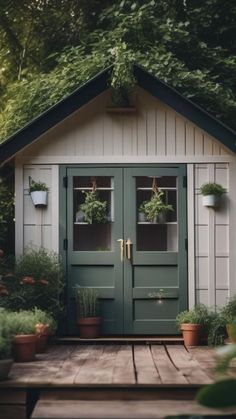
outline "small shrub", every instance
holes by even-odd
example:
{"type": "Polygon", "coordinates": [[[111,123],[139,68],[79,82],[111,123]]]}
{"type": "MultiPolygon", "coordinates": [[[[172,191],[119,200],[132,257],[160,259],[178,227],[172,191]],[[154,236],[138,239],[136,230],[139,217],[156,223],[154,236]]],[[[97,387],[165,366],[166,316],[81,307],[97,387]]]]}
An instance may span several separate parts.
{"type": "Polygon", "coordinates": [[[0,292],[0,307],[15,311],[22,310],[31,310],[36,307],[51,314],[55,318],[63,314],[64,308],[62,301],[62,294],[64,287],[64,278],[62,266],[58,255],[42,248],[38,250],[30,250],[16,260],[14,266],[6,266],[3,262],[1,265],[0,292]]]}
{"type": "Polygon", "coordinates": [[[203,304],[198,304],[193,309],[184,311],[179,313],[176,318],[176,322],[178,327],[180,328],[181,324],[185,323],[192,324],[200,324],[202,327],[203,332],[207,332],[210,328],[212,314],[207,307],[203,304]]]}

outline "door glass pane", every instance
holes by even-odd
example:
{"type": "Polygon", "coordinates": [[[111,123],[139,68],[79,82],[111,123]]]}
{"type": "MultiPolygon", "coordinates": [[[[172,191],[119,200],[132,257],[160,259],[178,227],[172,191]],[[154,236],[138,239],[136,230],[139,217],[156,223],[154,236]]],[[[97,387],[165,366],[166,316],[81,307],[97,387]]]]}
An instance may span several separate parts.
{"type": "Polygon", "coordinates": [[[114,215],[114,178],[101,176],[92,177],[86,176],[77,176],[73,178],[73,249],[76,251],[112,251],[112,242],[114,215]]]}
{"type": "Polygon", "coordinates": [[[137,213],[136,217],[137,221],[137,251],[177,251],[178,243],[177,239],[178,235],[177,212],[177,177],[173,176],[168,176],[152,177],[149,176],[145,177],[136,177],[136,193],[137,213]]]}

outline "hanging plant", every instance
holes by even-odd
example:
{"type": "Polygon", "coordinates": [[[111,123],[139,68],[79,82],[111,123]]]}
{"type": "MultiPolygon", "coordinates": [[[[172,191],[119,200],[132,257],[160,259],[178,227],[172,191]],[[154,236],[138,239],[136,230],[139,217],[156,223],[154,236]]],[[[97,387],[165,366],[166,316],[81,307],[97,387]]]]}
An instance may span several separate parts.
{"type": "Polygon", "coordinates": [[[158,216],[162,215],[169,211],[173,211],[173,206],[169,204],[165,204],[163,199],[165,194],[162,190],[159,190],[156,184],[156,180],[157,179],[153,178],[153,182],[152,189],[153,193],[150,200],[144,201],[141,204],[139,208],[139,213],[143,213],[147,216],[146,217],[149,222],[155,222],[158,220],[158,216]]]}
{"type": "Polygon", "coordinates": [[[107,221],[107,201],[102,201],[99,199],[98,192],[93,190],[92,191],[86,192],[85,193],[86,195],[84,203],[83,203],[79,206],[79,210],[83,212],[84,216],[84,221],[88,223],[88,224],[99,223],[106,223],[107,221]]]}

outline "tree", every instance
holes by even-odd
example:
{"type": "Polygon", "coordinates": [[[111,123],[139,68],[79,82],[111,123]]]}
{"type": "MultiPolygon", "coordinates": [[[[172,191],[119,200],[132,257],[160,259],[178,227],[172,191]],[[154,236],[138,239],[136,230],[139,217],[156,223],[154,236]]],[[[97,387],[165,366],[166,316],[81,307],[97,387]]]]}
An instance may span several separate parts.
{"type": "Polygon", "coordinates": [[[68,94],[99,71],[112,64],[114,65],[111,81],[113,88],[122,96],[124,91],[128,91],[133,87],[132,63],[136,62],[162,80],[164,80],[233,128],[236,128],[235,116],[236,106],[236,43],[235,39],[236,5],[233,0],[222,2],[218,0],[148,0],[99,1],[51,0],[22,1],[20,7],[14,7],[16,0],[4,1],[0,9],[0,41],[4,47],[0,53],[4,61],[4,70],[0,69],[0,74],[5,75],[5,80],[2,84],[3,93],[1,102],[2,112],[0,116],[0,139],[4,139],[40,113],[68,94]]]}

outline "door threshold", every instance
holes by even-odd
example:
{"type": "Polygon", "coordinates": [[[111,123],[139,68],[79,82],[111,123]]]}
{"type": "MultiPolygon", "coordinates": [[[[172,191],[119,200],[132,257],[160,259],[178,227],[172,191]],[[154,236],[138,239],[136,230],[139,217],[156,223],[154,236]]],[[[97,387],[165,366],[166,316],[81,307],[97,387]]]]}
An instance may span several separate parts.
{"type": "Polygon", "coordinates": [[[78,343],[82,342],[87,343],[87,342],[94,343],[131,343],[158,343],[162,344],[175,343],[183,343],[183,337],[178,335],[174,336],[166,336],[102,336],[98,338],[88,339],[83,339],[77,336],[69,336],[61,337],[57,338],[57,343],[78,343]]]}

